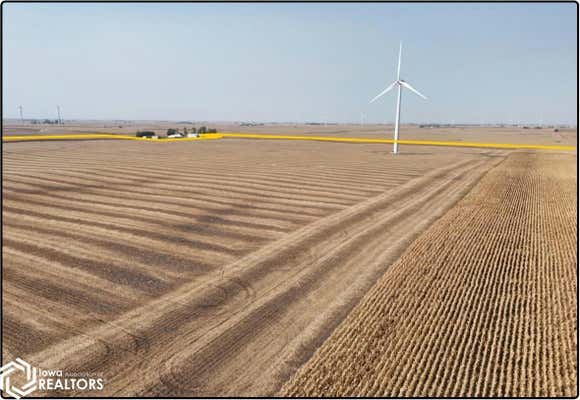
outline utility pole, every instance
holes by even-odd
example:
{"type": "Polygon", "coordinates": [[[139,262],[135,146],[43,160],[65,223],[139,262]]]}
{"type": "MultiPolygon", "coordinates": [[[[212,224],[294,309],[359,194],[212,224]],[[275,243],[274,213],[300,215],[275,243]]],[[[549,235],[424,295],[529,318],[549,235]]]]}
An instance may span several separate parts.
{"type": "Polygon", "coordinates": [[[20,119],[22,124],[24,124],[23,113],[23,107],[21,105],[17,108],[19,109],[20,119]]]}
{"type": "Polygon", "coordinates": [[[59,125],[60,125],[64,124],[62,122],[60,110],[60,106],[58,105],[57,104],[57,109],[58,121],[59,125]]]}

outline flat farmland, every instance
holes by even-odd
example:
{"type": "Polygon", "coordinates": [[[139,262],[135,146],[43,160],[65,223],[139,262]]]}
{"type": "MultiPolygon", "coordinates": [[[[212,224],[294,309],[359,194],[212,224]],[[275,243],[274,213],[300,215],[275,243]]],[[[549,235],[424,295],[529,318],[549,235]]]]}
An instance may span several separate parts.
{"type": "MultiPolygon", "coordinates": [[[[223,133],[231,132],[235,133],[300,136],[319,136],[392,139],[394,128],[393,124],[344,124],[310,125],[302,123],[288,124],[269,124],[245,126],[238,123],[179,122],[159,121],[70,121],[65,125],[37,125],[16,123],[4,124],[3,136],[89,134],[93,133],[133,135],[140,130],[154,131],[159,135],[165,135],[168,128],[176,128],[180,130],[207,125],[223,133]]],[[[458,126],[431,128],[410,124],[401,126],[401,140],[408,140],[499,143],[542,145],[562,145],[575,146],[577,142],[577,128],[571,127],[556,129],[548,127],[525,129],[515,126],[494,127],[488,126],[458,126]]]]}
{"type": "MultiPolygon", "coordinates": [[[[232,396],[273,395],[310,358],[361,299],[415,239],[470,191],[484,174],[503,160],[507,153],[493,150],[405,147],[406,152],[396,157],[388,154],[391,146],[281,141],[232,140],[174,143],[86,141],[3,143],[3,349],[4,359],[20,357],[42,368],[99,373],[105,378],[105,391],[81,393],[85,396],[232,396]]],[[[39,395],[67,396],[75,392],[52,392],[39,395]]]]}
{"type": "MultiPolygon", "coordinates": [[[[401,140],[445,141],[523,144],[548,145],[570,145],[575,146],[577,142],[577,128],[559,128],[557,132],[552,128],[544,127],[540,129],[527,129],[511,126],[499,127],[477,126],[463,126],[432,128],[422,128],[417,125],[401,125],[401,140]]],[[[301,124],[287,125],[239,126],[231,125],[218,125],[219,131],[224,133],[231,132],[266,134],[295,135],[367,138],[393,138],[394,126],[389,124],[350,125],[346,124],[330,125],[307,125],[301,124]]]]}
{"type": "Polygon", "coordinates": [[[502,163],[491,170],[469,194],[418,238],[370,291],[308,362],[280,393],[285,396],[440,397],[577,397],[577,156],[573,154],[513,153],[502,163]]]}

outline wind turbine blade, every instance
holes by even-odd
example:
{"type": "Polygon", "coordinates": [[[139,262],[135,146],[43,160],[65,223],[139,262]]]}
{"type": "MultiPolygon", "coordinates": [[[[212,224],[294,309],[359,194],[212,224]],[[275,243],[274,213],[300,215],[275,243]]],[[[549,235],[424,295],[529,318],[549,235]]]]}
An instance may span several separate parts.
{"type": "Polygon", "coordinates": [[[400,43],[400,47],[398,63],[397,74],[397,80],[401,79],[400,78],[401,63],[402,53],[402,40],[400,43]]]}
{"type": "Polygon", "coordinates": [[[395,81],[392,83],[384,90],[371,100],[370,103],[372,103],[379,98],[394,88],[397,83],[397,81],[395,81]]]}
{"type": "Polygon", "coordinates": [[[428,100],[427,99],[427,97],[422,94],[417,90],[410,85],[409,83],[402,81],[401,80],[401,85],[405,87],[413,92],[424,99],[428,100]]]}

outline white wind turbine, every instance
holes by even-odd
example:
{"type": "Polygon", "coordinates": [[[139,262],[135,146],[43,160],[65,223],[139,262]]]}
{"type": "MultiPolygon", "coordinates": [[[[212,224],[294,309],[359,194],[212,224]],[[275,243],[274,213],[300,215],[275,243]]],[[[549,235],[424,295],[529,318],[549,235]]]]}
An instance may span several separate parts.
{"type": "Polygon", "coordinates": [[[402,45],[401,41],[400,46],[397,74],[397,79],[392,83],[384,90],[371,100],[370,103],[372,103],[379,98],[388,92],[396,86],[397,86],[398,90],[397,103],[396,116],[395,129],[394,140],[393,153],[396,154],[398,153],[399,125],[400,121],[400,110],[401,102],[402,86],[410,90],[422,98],[427,99],[427,97],[422,94],[414,88],[408,83],[400,78],[401,63],[402,45]]]}

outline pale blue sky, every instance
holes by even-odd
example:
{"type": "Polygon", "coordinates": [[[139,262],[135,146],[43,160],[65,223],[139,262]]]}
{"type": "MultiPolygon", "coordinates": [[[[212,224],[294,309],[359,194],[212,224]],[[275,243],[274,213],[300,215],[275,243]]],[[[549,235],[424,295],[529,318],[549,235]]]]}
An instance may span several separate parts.
{"type": "Polygon", "coordinates": [[[3,117],[18,117],[17,105],[22,105],[27,118],[54,117],[56,104],[61,104],[65,118],[290,121],[301,120],[358,121],[363,111],[368,122],[382,122],[394,120],[395,96],[393,92],[369,106],[368,101],[394,79],[399,40],[403,40],[402,77],[430,98],[427,102],[406,91],[403,96],[403,122],[520,122],[575,123],[577,118],[577,7],[575,3],[483,4],[181,4],[3,4],[3,117]]]}

